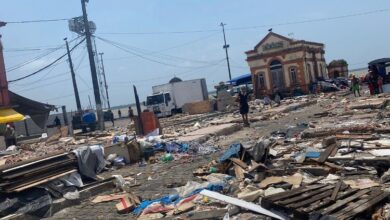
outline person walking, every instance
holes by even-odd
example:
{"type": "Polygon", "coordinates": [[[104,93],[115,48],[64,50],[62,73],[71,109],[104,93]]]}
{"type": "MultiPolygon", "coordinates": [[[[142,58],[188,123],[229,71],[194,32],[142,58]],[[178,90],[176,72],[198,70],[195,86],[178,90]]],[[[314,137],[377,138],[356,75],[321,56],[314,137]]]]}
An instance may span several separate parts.
{"type": "Polygon", "coordinates": [[[383,77],[382,76],[378,76],[377,83],[378,87],[378,91],[379,95],[381,93],[383,93],[383,77]]]}
{"type": "Polygon", "coordinates": [[[248,103],[249,95],[247,92],[246,86],[242,86],[241,85],[239,94],[237,96],[236,101],[239,102],[240,109],[240,113],[242,116],[243,121],[244,125],[249,127],[249,123],[248,118],[249,107],[248,103]]]}
{"type": "Polygon", "coordinates": [[[357,97],[356,92],[357,92],[359,97],[361,96],[360,93],[360,83],[358,78],[353,75],[351,83],[352,83],[352,90],[354,94],[355,97],[357,97]]]}
{"type": "Polygon", "coordinates": [[[114,115],[112,111],[110,110],[109,109],[110,121],[112,122],[112,126],[114,126],[114,115]]]}
{"type": "Polygon", "coordinates": [[[119,108],[118,113],[118,118],[121,118],[121,110],[119,108]]]}
{"type": "Polygon", "coordinates": [[[6,129],[4,135],[5,140],[6,144],[6,147],[13,146],[11,145],[16,145],[16,135],[15,128],[8,123],[6,126],[6,129]]]}
{"type": "Polygon", "coordinates": [[[134,113],[132,108],[130,107],[132,106],[129,106],[128,111],[128,117],[130,118],[130,122],[134,120],[133,117],[134,119],[134,113]]]}
{"type": "Polygon", "coordinates": [[[59,118],[58,117],[57,115],[54,120],[54,122],[56,126],[57,127],[61,127],[61,122],[59,118]]]}

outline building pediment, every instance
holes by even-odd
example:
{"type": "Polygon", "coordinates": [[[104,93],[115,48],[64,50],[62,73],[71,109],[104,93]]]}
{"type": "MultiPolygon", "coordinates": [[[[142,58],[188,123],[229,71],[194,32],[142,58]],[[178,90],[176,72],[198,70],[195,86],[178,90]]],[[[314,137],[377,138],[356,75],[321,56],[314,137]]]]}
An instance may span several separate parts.
{"type": "Polygon", "coordinates": [[[263,53],[274,52],[280,50],[282,50],[288,48],[292,41],[292,40],[286,37],[270,32],[267,36],[262,39],[255,47],[254,49],[257,53],[261,54],[263,53]]]}

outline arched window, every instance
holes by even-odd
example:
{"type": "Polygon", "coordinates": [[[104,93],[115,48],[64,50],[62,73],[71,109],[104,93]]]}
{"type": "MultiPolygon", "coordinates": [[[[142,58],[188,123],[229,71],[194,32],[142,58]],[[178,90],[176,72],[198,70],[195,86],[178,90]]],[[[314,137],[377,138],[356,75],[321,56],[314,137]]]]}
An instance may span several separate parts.
{"type": "Polygon", "coordinates": [[[311,70],[311,66],[308,62],[307,67],[307,71],[310,82],[313,82],[312,71],[311,70]]]}
{"type": "Polygon", "coordinates": [[[291,67],[289,71],[291,80],[291,85],[296,85],[298,83],[297,74],[297,68],[295,67],[291,67]]]}
{"type": "Polygon", "coordinates": [[[258,73],[258,83],[259,89],[265,89],[265,79],[264,74],[265,73],[262,72],[258,73]]]}

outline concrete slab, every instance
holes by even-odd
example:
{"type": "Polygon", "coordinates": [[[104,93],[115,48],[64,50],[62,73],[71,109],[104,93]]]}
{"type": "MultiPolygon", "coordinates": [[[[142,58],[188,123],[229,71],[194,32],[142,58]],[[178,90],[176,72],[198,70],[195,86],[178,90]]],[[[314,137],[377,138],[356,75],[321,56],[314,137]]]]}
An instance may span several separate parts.
{"type": "Polygon", "coordinates": [[[226,123],[228,124],[215,125],[200,129],[189,133],[183,136],[178,138],[178,141],[187,142],[195,141],[201,143],[202,143],[208,140],[211,136],[222,135],[227,135],[232,133],[241,129],[243,127],[239,124],[235,123],[226,123]]]}
{"type": "Polygon", "coordinates": [[[347,107],[350,109],[377,109],[384,108],[390,100],[389,98],[375,98],[371,99],[363,99],[355,101],[347,107]]]}

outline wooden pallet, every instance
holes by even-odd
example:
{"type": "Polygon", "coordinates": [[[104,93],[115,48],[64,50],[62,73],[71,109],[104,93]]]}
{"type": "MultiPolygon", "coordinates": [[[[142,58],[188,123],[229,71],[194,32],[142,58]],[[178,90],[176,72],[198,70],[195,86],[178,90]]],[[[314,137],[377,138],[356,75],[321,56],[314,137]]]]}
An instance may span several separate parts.
{"type": "Polygon", "coordinates": [[[386,199],[389,194],[377,188],[372,188],[360,190],[356,189],[351,189],[341,182],[339,183],[330,185],[318,184],[306,186],[286,192],[280,193],[263,198],[261,203],[264,208],[272,208],[283,211],[291,215],[293,219],[319,219],[325,216],[337,219],[349,219],[368,210],[372,207],[386,199]]]}

